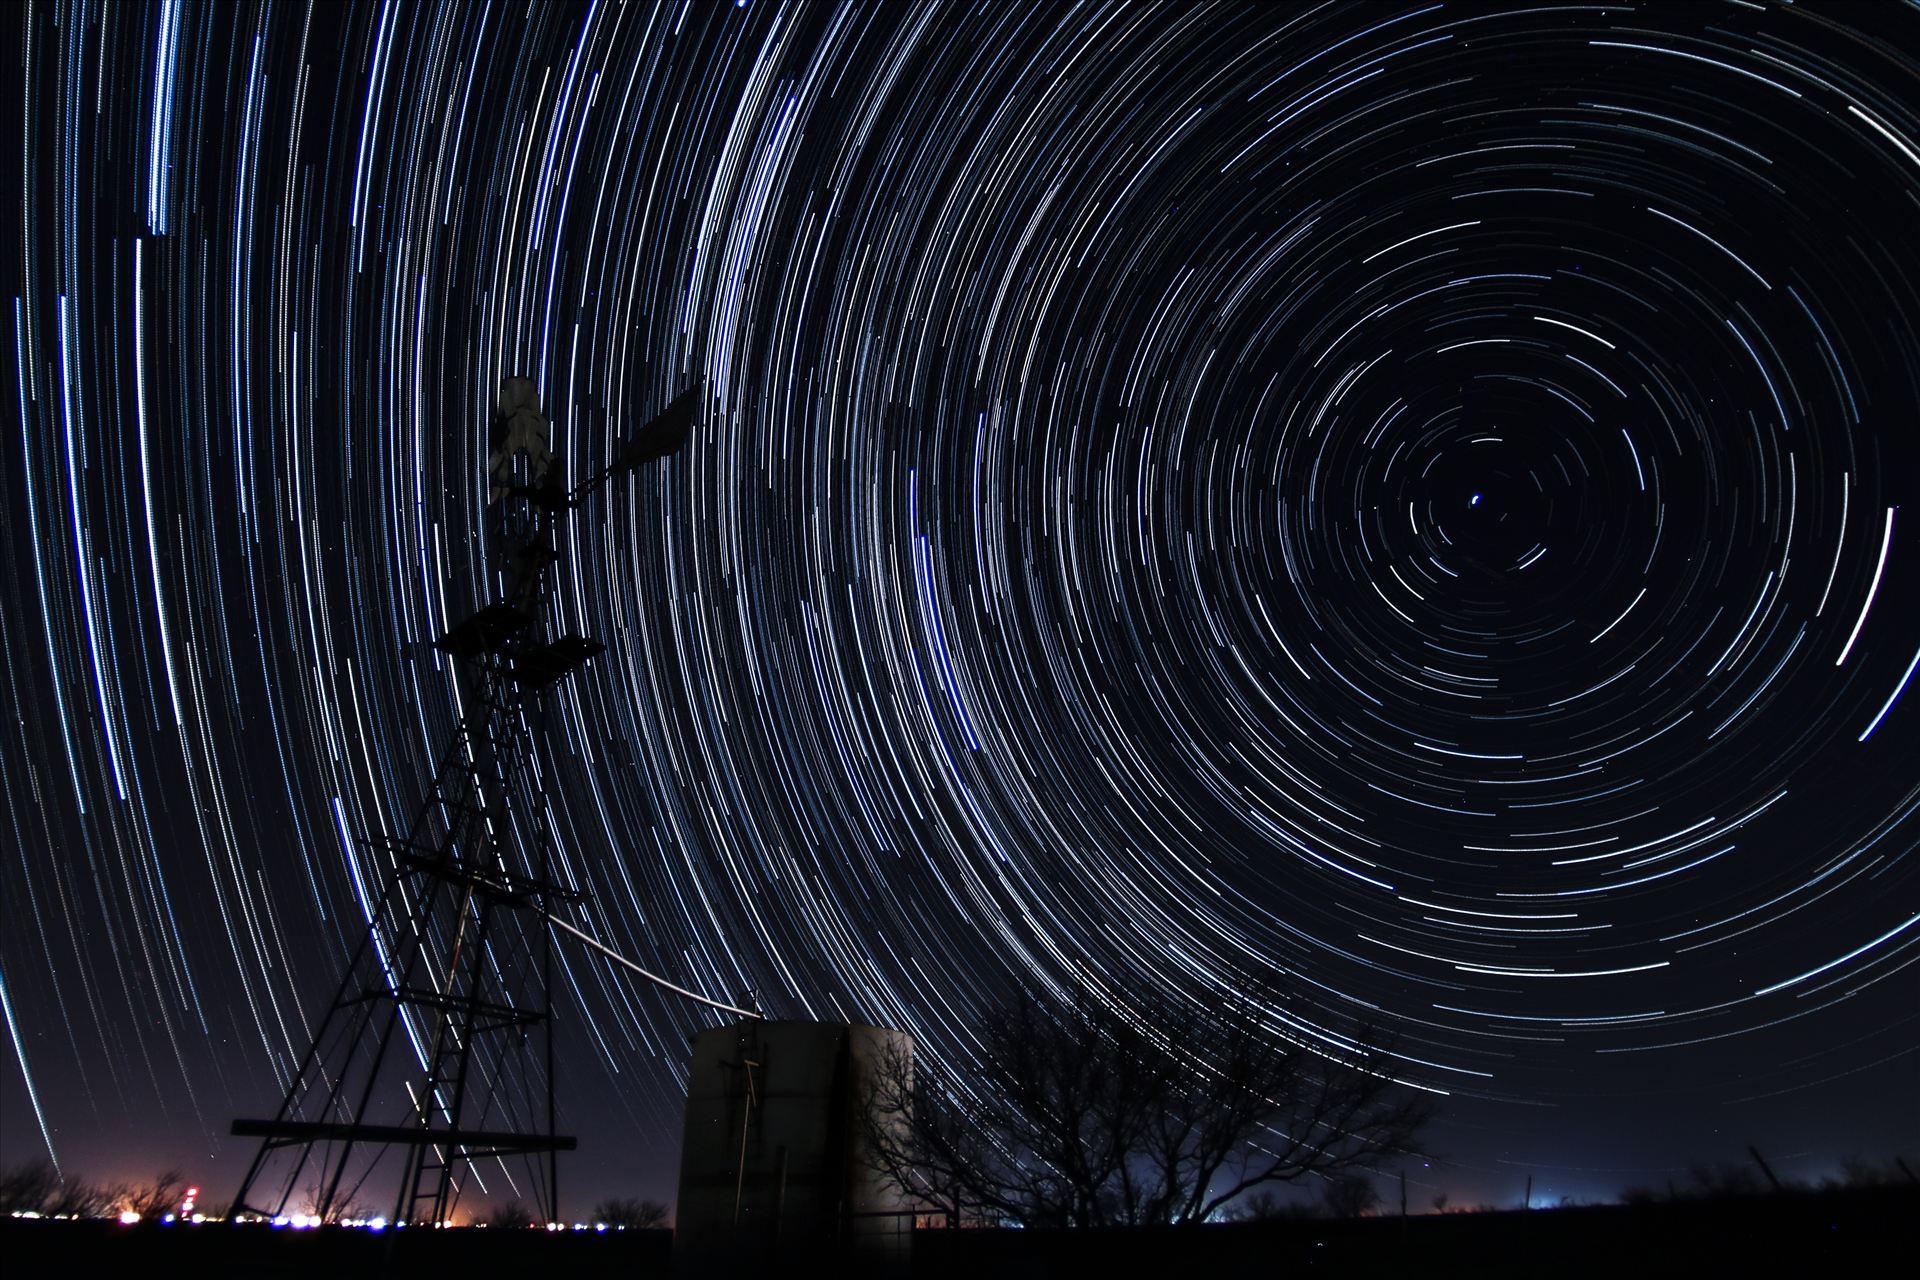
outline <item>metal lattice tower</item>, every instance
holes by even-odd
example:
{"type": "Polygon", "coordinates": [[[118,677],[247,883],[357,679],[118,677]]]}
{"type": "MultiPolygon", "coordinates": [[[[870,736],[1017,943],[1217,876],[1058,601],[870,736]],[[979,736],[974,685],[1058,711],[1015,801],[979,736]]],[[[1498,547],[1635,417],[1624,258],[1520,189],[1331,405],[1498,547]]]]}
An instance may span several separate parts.
{"type": "Polygon", "coordinates": [[[679,448],[690,428],[699,393],[679,396],[609,467],[570,492],[559,485],[533,383],[516,377],[502,388],[489,467],[493,532],[505,582],[504,596],[450,630],[433,646],[463,665],[461,721],[440,760],[425,799],[405,836],[364,839],[352,873],[368,925],[272,1120],[234,1120],[232,1133],[262,1141],[229,1212],[282,1216],[296,1193],[306,1192],[305,1211],[326,1222],[348,1214],[369,1184],[386,1185],[397,1152],[396,1223],[446,1222],[481,1161],[498,1160],[503,1181],[518,1194],[531,1194],[545,1222],[558,1221],[557,1155],[577,1141],[557,1132],[551,969],[554,925],[560,906],[584,895],[554,880],[545,796],[531,744],[542,695],[604,648],[577,634],[546,638],[556,525],[593,490],[679,448]],[[279,1174],[261,1206],[249,1202],[272,1170],[279,1174]],[[522,1160],[529,1186],[520,1189],[505,1161],[522,1160]]]}

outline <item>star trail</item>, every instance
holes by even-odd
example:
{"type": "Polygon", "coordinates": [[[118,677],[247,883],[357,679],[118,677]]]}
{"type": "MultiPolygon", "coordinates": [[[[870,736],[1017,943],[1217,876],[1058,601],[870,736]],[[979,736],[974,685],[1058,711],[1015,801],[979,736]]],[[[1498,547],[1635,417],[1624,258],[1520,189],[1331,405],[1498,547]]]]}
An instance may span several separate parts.
{"type": "MultiPolygon", "coordinates": [[[[4,791],[10,838],[0,863],[5,1155],[113,1175],[174,1162],[232,1178],[247,1155],[225,1124],[277,1100],[363,924],[374,868],[357,837],[403,829],[461,712],[452,664],[430,642],[499,594],[485,551],[489,411],[504,376],[535,379],[569,488],[690,385],[707,393],[687,449],[598,493],[565,530],[551,623],[609,646],[536,716],[537,762],[559,877],[590,892],[568,927],[687,989],[782,1015],[900,1026],[942,1061],[966,1062],[976,1019],[1015,989],[1259,1005],[1271,1036],[1345,1053],[1364,1026],[1394,1034],[1395,1076],[1443,1097],[1431,1185],[1611,1192],[1760,1141],[1797,1175],[1920,1138],[1912,1102],[1920,945],[1920,516],[1920,13],[1912,4],[1258,5],[181,4],[19,5],[8,232],[4,791]]],[[[720,1017],[561,941],[562,1124],[583,1134],[576,1194],[664,1189],[677,1141],[687,1036],[720,1017]]]]}

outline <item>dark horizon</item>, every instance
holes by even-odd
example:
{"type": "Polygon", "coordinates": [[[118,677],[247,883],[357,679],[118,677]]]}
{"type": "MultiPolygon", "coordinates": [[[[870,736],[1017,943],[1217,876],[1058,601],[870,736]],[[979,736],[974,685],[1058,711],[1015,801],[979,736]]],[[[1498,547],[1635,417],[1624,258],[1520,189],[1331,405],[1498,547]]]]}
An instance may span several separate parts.
{"type": "MultiPolygon", "coordinates": [[[[405,827],[458,718],[451,664],[430,643],[502,593],[487,556],[489,409],[504,376],[536,378],[570,486],[690,387],[703,393],[686,449],[594,495],[561,543],[551,623],[608,646],[551,699],[536,734],[558,866],[592,896],[573,923],[652,972],[725,1002],[752,991],[771,1015],[899,1026],[944,1064],[967,1061],[969,1027],[1023,987],[1195,1002],[1266,999],[1272,1032],[1337,1052],[1366,1025],[1395,1037],[1397,1078],[1443,1096],[1409,1206],[1600,1200],[1762,1154],[1784,1179],[1819,1181],[1848,1159],[1920,1155],[1913,962],[1920,944],[1920,524],[1905,507],[1920,481],[1919,14],[1908,6],[1206,6],[1127,10],[550,4],[526,14],[371,5],[95,7],[76,1],[22,11],[22,199],[6,250],[18,465],[6,469],[4,792],[13,841],[0,863],[0,1167],[51,1155],[70,1174],[117,1182],[176,1168],[224,1202],[254,1151],[228,1123],[271,1112],[365,921],[363,838],[405,827]]],[[[572,1217],[610,1195],[672,1201],[688,1038],[721,1018],[562,942],[558,978],[562,1202],[572,1217]]]]}

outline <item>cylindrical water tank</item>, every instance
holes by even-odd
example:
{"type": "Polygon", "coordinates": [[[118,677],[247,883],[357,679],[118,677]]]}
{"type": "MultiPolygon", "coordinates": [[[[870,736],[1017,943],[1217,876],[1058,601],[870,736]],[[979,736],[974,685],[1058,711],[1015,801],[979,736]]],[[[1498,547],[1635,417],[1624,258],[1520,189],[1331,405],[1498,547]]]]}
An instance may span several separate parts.
{"type": "Polygon", "coordinates": [[[862,1108],[873,1070],[890,1061],[910,1072],[912,1039],[902,1032],[876,1027],[814,1022],[745,1020],[703,1032],[693,1042],[676,1220],[676,1247],[691,1252],[853,1247],[902,1243],[911,1227],[911,1208],[869,1164],[862,1108]]]}

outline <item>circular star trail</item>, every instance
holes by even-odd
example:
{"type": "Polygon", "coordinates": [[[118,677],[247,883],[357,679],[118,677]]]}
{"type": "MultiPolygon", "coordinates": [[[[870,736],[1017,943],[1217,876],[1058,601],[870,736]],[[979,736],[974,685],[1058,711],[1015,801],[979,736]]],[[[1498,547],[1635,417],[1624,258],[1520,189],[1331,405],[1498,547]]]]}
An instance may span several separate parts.
{"type": "MultiPolygon", "coordinates": [[[[499,593],[485,553],[487,412],[503,376],[535,377],[575,483],[686,386],[707,391],[689,449],[592,499],[564,538],[552,624],[609,645],[541,711],[538,759],[562,874],[592,894],[573,922],[638,963],[725,1000],[753,989],[774,1014],[903,1026],[936,1058],[965,1063],[971,1022],[1014,988],[1258,1005],[1270,1034],[1343,1054],[1364,1026],[1392,1035],[1396,1077],[1454,1099],[1460,1159],[1580,1162],[1578,1120],[1595,1095],[1673,1108],[1870,1093],[1912,1069],[1920,823],[1920,519],[1914,516],[1920,320],[1920,26],[1903,6],[704,6],[102,6],[68,1],[21,9],[18,225],[8,239],[15,462],[7,468],[5,981],[8,1156],[101,1149],[100,1126],[156,1124],[196,1151],[278,1094],[362,921],[357,837],[403,829],[458,715],[454,676],[429,643],[499,593]]],[[[686,1036],[704,1017],[578,952],[563,964],[565,1123],[671,1143],[686,1036]]]]}

